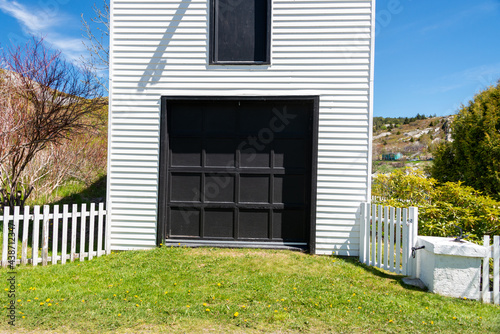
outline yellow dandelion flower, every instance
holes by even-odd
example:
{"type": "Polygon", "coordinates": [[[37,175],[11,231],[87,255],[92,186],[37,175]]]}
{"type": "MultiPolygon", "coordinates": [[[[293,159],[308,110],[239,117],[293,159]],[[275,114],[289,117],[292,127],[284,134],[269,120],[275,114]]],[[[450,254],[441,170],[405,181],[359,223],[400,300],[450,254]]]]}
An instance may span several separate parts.
{"type": "Polygon", "coordinates": [[[190,305],[186,305],[187,308],[190,308],[190,305]]]}
{"type": "Polygon", "coordinates": [[[64,301],[66,299],[62,298],[61,297],[61,301],[64,301]]]}
{"type": "Polygon", "coordinates": [[[210,309],[208,308],[207,307],[206,312],[210,312],[210,309]]]}
{"type": "Polygon", "coordinates": [[[392,323],[394,321],[391,319],[390,318],[389,323],[392,323]]]}
{"type": "Polygon", "coordinates": [[[52,306],[52,304],[50,303],[48,303],[47,306],[52,306]]]}
{"type": "Polygon", "coordinates": [[[233,315],[234,317],[238,317],[239,315],[238,311],[237,313],[236,311],[233,315]]]}
{"type": "Polygon", "coordinates": [[[4,291],[9,291],[9,289],[7,288],[5,288],[4,291]]]}
{"type": "Polygon", "coordinates": [[[21,299],[18,299],[17,302],[21,302],[21,299]]]}
{"type": "Polygon", "coordinates": [[[27,302],[31,302],[30,298],[29,300],[28,298],[27,302]]]}
{"type": "Polygon", "coordinates": [[[47,297],[46,302],[49,302],[50,300],[50,298],[48,298],[47,297]]]}
{"type": "Polygon", "coordinates": [[[41,307],[43,304],[44,306],[44,302],[40,302],[41,307]]]}
{"type": "Polygon", "coordinates": [[[134,305],[137,307],[139,307],[139,304],[134,305]]]}
{"type": "Polygon", "coordinates": [[[434,323],[433,321],[430,322],[432,326],[434,323]]]}
{"type": "Polygon", "coordinates": [[[166,291],[165,294],[168,294],[168,291],[166,291]]]}
{"type": "Polygon", "coordinates": [[[116,294],[113,294],[113,297],[116,297],[116,294]]]}
{"type": "Polygon", "coordinates": [[[136,295],[133,296],[136,298],[138,298],[138,296],[136,295]]]}
{"type": "Polygon", "coordinates": [[[118,316],[121,316],[121,314],[118,314],[118,316]]]}
{"type": "Polygon", "coordinates": [[[360,306],[358,306],[358,309],[362,309],[362,307],[360,306]]]}
{"type": "Polygon", "coordinates": [[[458,318],[454,317],[453,316],[453,320],[456,320],[458,318]]]}
{"type": "Polygon", "coordinates": [[[203,303],[203,306],[206,307],[207,305],[207,303],[203,303]]]}
{"type": "Polygon", "coordinates": [[[36,297],[33,299],[37,300],[40,298],[36,297]]]}
{"type": "Polygon", "coordinates": [[[25,316],[23,314],[22,318],[25,319],[25,316]]]}

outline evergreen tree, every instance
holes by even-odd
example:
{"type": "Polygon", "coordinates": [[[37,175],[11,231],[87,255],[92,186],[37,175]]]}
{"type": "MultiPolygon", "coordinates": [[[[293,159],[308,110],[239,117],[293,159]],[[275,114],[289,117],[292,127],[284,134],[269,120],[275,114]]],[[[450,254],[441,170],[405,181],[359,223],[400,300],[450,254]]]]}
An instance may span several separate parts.
{"type": "Polygon", "coordinates": [[[430,170],[432,176],[441,182],[454,181],[462,181],[467,185],[497,198],[500,198],[500,80],[496,86],[492,86],[476,95],[473,100],[459,111],[451,125],[453,142],[441,144],[434,153],[435,158],[434,163],[430,170]]]}

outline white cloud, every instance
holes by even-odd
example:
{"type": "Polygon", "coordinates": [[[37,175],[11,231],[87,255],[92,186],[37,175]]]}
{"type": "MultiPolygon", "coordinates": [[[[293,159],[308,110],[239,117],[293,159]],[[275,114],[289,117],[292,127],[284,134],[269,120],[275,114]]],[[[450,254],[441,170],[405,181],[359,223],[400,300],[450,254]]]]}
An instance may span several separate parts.
{"type": "Polygon", "coordinates": [[[444,76],[434,79],[435,84],[431,84],[424,90],[428,93],[435,94],[439,94],[460,89],[464,87],[475,87],[475,91],[476,93],[485,88],[496,83],[500,75],[500,63],[493,64],[483,65],[466,69],[444,76]]]}
{"type": "Polygon", "coordinates": [[[22,27],[26,31],[31,33],[40,31],[49,28],[57,23],[53,20],[48,18],[46,12],[38,11],[38,16],[33,14],[33,10],[31,10],[25,6],[20,4],[15,1],[0,0],[0,9],[18,20],[22,27]]]}
{"type": "Polygon", "coordinates": [[[426,26],[421,29],[421,33],[431,33],[436,30],[444,30],[462,23],[465,22],[469,22],[472,20],[483,19],[485,14],[491,14],[497,12],[500,8],[500,2],[497,0],[487,0],[460,12],[458,12],[448,18],[440,16],[436,16],[436,19],[439,19],[437,23],[426,26]]]}
{"type": "Polygon", "coordinates": [[[81,39],[76,38],[59,33],[68,27],[65,26],[70,19],[67,14],[61,12],[59,7],[56,11],[49,11],[34,7],[29,7],[14,0],[0,0],[0,10],[16,19],[25,33],[44,37],[45,41],[62,51],[69,60],[76,61],[85,50],[81,39]]]}

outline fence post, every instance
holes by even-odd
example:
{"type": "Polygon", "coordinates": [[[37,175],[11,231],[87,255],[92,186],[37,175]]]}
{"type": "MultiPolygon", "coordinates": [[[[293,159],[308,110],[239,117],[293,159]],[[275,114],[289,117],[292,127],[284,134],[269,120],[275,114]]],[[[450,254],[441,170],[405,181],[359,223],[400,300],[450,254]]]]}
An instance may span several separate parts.
{"type": "Polygon", "coordinates": [[[417,272],[417,263],[416,258],[413,258],[412,253],[412,248],[416,246],[417,241],[418,237],[418,207],[409,207],[409,218],[410,224],[408,234],[408,272],[407,274],[408,276],[416,278],[417,272]]]}
{"type": "Polygon", "coordinates": [[[493,239],[493,256],[492,256],[494,260],[493,273],[493,301],[496,305],[500,304],[500,236],[494,236],[493,239]]]}
{"type": "Polygon", "coordinates": [[[363,202],[360,206],[360,217],[359,221],[360,227],[360,254],[359,259],[361,263],[367,263],[367,249],[369,246],[369,238],[367,238],[369,229],[367,229],[369,220],[369,203],[363,202]]]}
{"type": "Polygon", "coordinates": [[[481,299],[483,303],[489,303],[490,301],[489,282],[489,274],[490,270],[489,263],[491,253],[490,240],[490,236],[488,235],[484,235],[483,238],[483,246],[488,249],[487,250],[485,257],[483,259],[482,274],[481,299]]]}

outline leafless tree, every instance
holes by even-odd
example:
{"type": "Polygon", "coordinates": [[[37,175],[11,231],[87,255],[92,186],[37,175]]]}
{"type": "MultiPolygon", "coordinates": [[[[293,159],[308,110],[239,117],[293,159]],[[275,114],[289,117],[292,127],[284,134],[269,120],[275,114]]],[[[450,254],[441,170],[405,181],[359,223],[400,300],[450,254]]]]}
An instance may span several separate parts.
{"type": "Polygon", "coordinates": [[[88,57],[82,57],[82,61],[91,68],[104,89],[108,90],[106,82],[107,82],[107,76],[102,74],[103,72],[107,73],[109,66],[109,45],[108,41],[110,24],[109,25],[110,14],[109,4],[107,0],[104,0],[100,7],[94,4],[93,9],[95,16],[88,21],[85,19],[83,13],[81,17],[83,26],[84,36],[87,40],[84,44],[88,51],[88,57]]]}
{"type": "Polygon", "coordinates": [[[0,55],[0,63],[4,69],[0,79],[2,89],[0,93],[0,147],[1,181],[0,192],[2,205],[14,206],[22,205],[34,188],[31,182],[23,182],[23,174],[30,163],[37,157],[38,153],[52,145],[59,145],[71,139],[72,135],[87,129],[92,125],[85,116],[102,108],[104,101],[101,94],[102,90],[91,71],[76,66],[64,60],[60,51],[52,50],[45,45],[42,38],[34,37],[24,45],[10,48],[0,55]]]}

